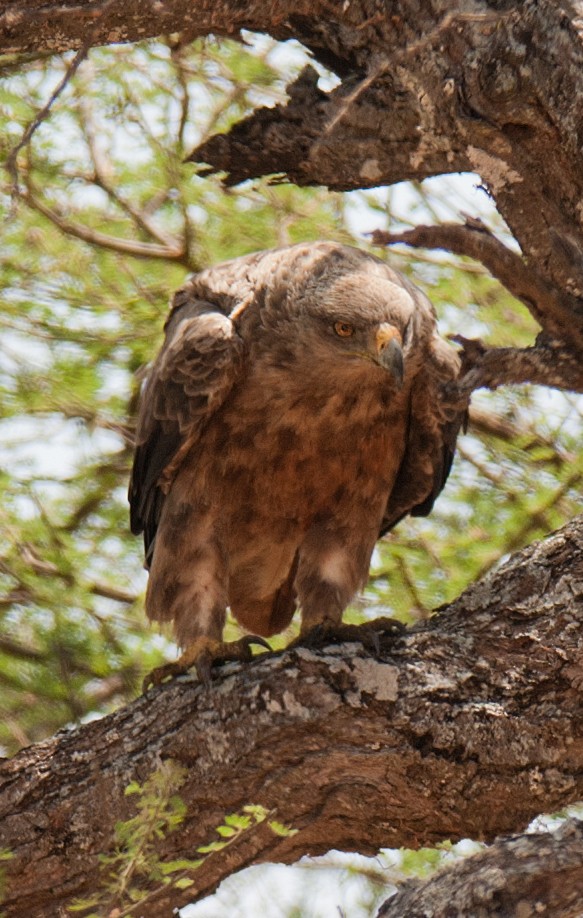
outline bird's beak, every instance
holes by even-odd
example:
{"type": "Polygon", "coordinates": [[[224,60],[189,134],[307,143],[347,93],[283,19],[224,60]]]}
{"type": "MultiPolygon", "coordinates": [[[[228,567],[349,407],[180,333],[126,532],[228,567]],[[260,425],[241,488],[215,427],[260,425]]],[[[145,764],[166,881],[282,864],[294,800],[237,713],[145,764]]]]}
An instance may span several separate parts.
{"type": "Polygon", "coordinates": [[[403,355],[399,333],[395,327],[389,324],[383,322],[380,326],[375,335],[375,342],[377,353],[377,360],[380,365],[391,373],[399,387],[403,384],[404,368],[403,355]]]}

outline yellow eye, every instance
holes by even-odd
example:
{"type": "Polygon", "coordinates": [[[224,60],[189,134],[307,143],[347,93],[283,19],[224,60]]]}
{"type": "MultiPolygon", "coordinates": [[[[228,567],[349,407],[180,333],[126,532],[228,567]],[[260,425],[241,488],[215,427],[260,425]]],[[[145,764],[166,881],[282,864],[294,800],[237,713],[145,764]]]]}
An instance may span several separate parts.
{"type": "Polygon", "coordinates": [[[345,322],[339,321],[334,324],[334,332],[341,337],[349,337],[353,335],[355,331],[354,326],[345,322]]]}

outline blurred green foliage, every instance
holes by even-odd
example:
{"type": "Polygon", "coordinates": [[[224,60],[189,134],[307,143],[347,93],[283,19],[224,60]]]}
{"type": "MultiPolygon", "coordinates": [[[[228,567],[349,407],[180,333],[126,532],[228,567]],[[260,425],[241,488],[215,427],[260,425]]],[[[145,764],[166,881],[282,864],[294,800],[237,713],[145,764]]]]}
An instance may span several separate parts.
{"type": "MultiPolygon", "coordinates": [[[[277,102],[302,58],[299,51],[257,38],[250,48],[234,43],[172,46],[171,41],[93,50],[18,157],[18,175],[5,173],[0,198],[2,209],[0,375],[0,752],[6,755],[63,727],[97,716],[135,696],[143,674],[175,652],[170,639],[153,631],[144,619],[141,544],[128,533],[126,497],[139,373],[157,349],[169,298],[189,273],[203,266],[258,249],[309,239],[330,238],[365,245],[359,227],[395,228],[422,219],[443,219],[476,208],[503,234],[486,198],[465,180],[470,200],[463,200],[452,179],[346,196],[259,181],[225,192],[216,178],[199,179],[183,157],[210,134],[226,129],[256,105],[277,102]]],[[[429,520],[406,521],[377,548],[366,596],[351,609],[355,620],[382,612],[407,620],[426,615],[513,550],[553,529],[577,511],[583,467],[577,448],[581,435],[581,401],[564,395],[529,388],[476,396],[476,424],[463,439],[450,483],[429,520]]],[[[442,332],[481,336],[490,343],[528,345],[537,331],[527,312],[479,267],[459,259],[401,249],[380,254],[426,289],[438,309],[442,332]]],[[[30,61],[7,68],[0,89],[0,148],[5,161],[63,76],[69,58],[30,61]]]]}

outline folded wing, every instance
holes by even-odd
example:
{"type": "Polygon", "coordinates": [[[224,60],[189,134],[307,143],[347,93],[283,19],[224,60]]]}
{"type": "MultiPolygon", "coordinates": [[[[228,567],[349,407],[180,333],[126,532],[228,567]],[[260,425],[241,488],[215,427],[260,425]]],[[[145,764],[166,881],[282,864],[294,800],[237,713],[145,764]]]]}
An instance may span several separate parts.
{"type": "Polygon", "coordinates": [[[165,342],[149,374],[141,395],[134,461],[129,491],[131,529],[135,535],[143,532],[147,567],[151,559],[156,532],[165,496],[176,472],[185,456],[196,444],[209,420],[224,402],[238,377],[242,366],[243,344],[229,316],[215,305],[193,296],[188,287],[176,294],[172,312],[166,326],[165,342]]]}

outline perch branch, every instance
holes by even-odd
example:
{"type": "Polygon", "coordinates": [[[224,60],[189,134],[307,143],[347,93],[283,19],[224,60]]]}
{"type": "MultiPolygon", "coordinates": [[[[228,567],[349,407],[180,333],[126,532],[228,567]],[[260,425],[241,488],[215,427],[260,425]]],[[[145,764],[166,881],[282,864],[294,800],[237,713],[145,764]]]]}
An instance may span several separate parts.
{"type": "Polygon", "coordinates": [[[131,780],[143,781],[167,758],[186,766],[188,777],[180,792],[188,810],[180,828],[158,844],[163,860],[195,856],[197,846],[209,844],[225,815],[256,803],[299,831],[294,836],[277,837],[263,824],[208,860],[192,874],[193,885],[183,891],[170,887],[148,889],[148,917],[155,918],[208,893],[226,876],[247,865],[264,861],[292,862],[305,853],[317,855],[333,847],[373,854],[381,846],[414,846],[467,836],[487,840],[522,829],[541,811],[554,811],[583,798],[583,729],[581,720],[583,580],[583,517],[513,557],[436,616],[397,639],[382,636],[376,655],[357,643],[315,651],[302,648],[265,656],[244,667],[232,664],[217,674],[209,690],[188,676],[152,690],[121,711],[27,749],[0,766],[0,845],[15,855],[7,863],[6,918],[57,918],[72,898],[94,891],[99,874],[98,854],[112,851],[115,822],[133,816],[133,802],[123,792],[131,780]]]}

